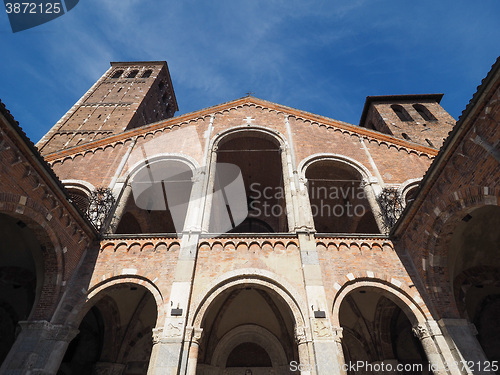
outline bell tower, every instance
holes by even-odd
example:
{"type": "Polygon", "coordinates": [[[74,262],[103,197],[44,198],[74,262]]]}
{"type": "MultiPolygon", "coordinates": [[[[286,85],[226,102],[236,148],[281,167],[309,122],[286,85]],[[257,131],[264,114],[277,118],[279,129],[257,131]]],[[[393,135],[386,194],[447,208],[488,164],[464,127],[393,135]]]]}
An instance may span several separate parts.
{"type": "Polygon", "coordinates": [[[52,128],[36,145],[42,154],[47,154],[102,138],[151,123],[173,117],[178,108],[167,64],[164,60],[152,62],[112,62],[110,68],[52,128]]]}
{"type": "Polygon", "coordinates": [[[439,104],[444,94],[423,94],[419,95],[367,96],[359,126],[374,130],[429,147],[439,149],[456,122],[439,104]]]}

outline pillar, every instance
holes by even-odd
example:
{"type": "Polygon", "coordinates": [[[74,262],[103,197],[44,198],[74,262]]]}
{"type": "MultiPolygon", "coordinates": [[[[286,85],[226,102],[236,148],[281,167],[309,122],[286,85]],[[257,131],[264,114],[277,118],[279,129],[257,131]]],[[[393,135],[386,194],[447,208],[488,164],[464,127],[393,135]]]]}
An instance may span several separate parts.
{"type": "Polygon", "coordinates": [[[72,327],[61,325],[56,325],[46,321],[22,321],[18,323],[22,329],[14,344],[0,369],[0,373],[16,375],[25,374],[56,375],[67,348],[72,339],[77,335],[78,330],[72,327]]]}
{"type": "Polygon", "coordinates": [[[202,334],[202,329],[192,328],[191,332],[191,344],[189,349],[188,360],[187,371],[187,375],[196,375],[196,367],[197,367],[199,347],[202,334]]]}
{"type": "Polygon", "coordinates": [[[454,360],[461,364],[474,363],[476,367],[468,369],[475,374],[494,374],[494,371],[485,371],[485,368],[491,370],[490,366],[486,365],[490,363],[485,355],[483,350],[476,337],[477,331],[474,325],[465,319],[442,319],[438,322],[443,333],[444,337],[448,342],[453,354],[454,360]]]}

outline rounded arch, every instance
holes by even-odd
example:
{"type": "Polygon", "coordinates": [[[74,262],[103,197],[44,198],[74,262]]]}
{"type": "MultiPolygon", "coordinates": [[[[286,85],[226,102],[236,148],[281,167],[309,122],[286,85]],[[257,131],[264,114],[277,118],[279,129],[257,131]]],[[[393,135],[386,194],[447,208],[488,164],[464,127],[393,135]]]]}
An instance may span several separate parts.
{"type": "Polygon", "coordinates": [[[216,347],[212,359],[212,365],[221,368],[225,368],[228,359],[232,351],[239,345],[246,343],[250,343],[255,344],[263,348],[269,356],[273,367],[276,368],[284,366],[288,363],[286,354],[279,340],[269,331],[259,326],[251,325],[242,325],[231,330],[222,337],[216,347]]]}
{"type": "Polygon", "coordinates": [[[356,290],[362,288],[372,289],[376,292],[381,294],[388,299],[395,303],[405,314],[413,325],[421,324],[430,319],[425,313],[417,302],[413,298],[409,296],[401,289],[388,283],[384,283],[380,281],[361,279],[357,279],[344,285],[335,296],[332,308],[332,321],[335,327],[340,327],[340,306],[347,295],[356,290]]]}
{"type": "Polygon", "coordinates": [[[126,181],[129,181],[143,169],[155,163],[160,162],[171,161],[183,163],[187,165],[193,173],[200,168],[199,163],[191,156],[179,153],[160,153],[151,155],[144,159],[140,160],[136,162],[130,166],[125,174],[126,181]]]}
{"type": "Polygon", "coordinates": [[[95,190],[95,189],[94,185],[88,182],[83,180],[73,179],[67,179],[61,181],[63,185],[67,188],[71,188],[77,190],[78,190],[88,195],[93,191],[95,190]]]}
{"type": "Polygon", "coordinates": [[[49,212],[43,207],[29,197],[21,196],[16,194],[0,193],[0,202],[2,206],[0,213],[17,220],[32,231],[34,235],[40,243],[43,266],[43,280],[37,297],[34,302],[33,307],[29,315],[28,319],[49,320],[56,308],[59,297],[62,279],[65,271],[63,259],[62,248],[54,228],[47,218],[50,217],[49,212]],[[43,306],[37,303],[42,300],[44,301],[43,306]]]}
{"type": "Polygon", "coordinates": [[[287,147],[288,143],[286,139],[277,131],[261,126],[255,125],[247,126],[238,126],[227,129],[216,134],[212,139],[210,143],[209,149],[215,150],[223,143],[235,138],[247,136],[252,133],[259,135],[263,135],[273,139],[278,147],[287,147]]]}
{"type": "Polygon", "coordinates": [[[90,309],[101,299],[106,296],[106,291],[115,286],[119,286],[129,284],[136,284],[145,288],[153,295],[157,311],[157,315],[156,326],[159,327],[163,326],[166,313],[162,294],[158,287],[151,281],[143,277],[128,275],[124,277],[120,276],[112,277],[105,280],[100,283],[93,286],[88,290],[85,296],[73,309],[66,322],[69,326],[77,327],[90,309]]]}
{"type": "Polygon", "coordinates": [[[362,181],[369,182],[378,182],[377,178],[373,176],[368,168],[358,161],[354,159],[347,156],[338,154],[330,153],[318,153],[309,156],[303,159],[299,164],[297,169],[298,169],[301,178],[305,179],[306,173],[307,168],[313,164],[320,161],[328,161],[339,162],[348,165],[357,171],[362,177],[362,181]]]}
{"type": "Polygon", "coordinates": [[[434,229],[434,233],[429,238],[425,245],[429,252],[430,265],[424,272],[425,277],[429,286],[429,293],[432,299],[436,301],[444,299],[448,300],[446,313],[460,317],[457,304],[454,297],[452,288],[449,282],[450,276],[448,266],[448,251],[454,230],[458,224],[469,219],[470,214],[477,209],[488,206],[500,206],[500,190],[486,187],[468,187],[460,190],[450,192],[443,204],[438,205],[434,210],[429,210],[429,212],[434,212],[434,219],[431,223],[430,227],[434,229]]]}
{"type": "Polygon", "coordinates": [[[410,201],[414,199],[413,195],[417,192],[413,189],[417,189],[419,185],[422,180],[422,178],[413,178],[415,179],[411,179],[407,180],[400,185],[398,189],[398,192],[402,200],[406,205],[410,201]]]}
{"type": "Polygon", "coordinates": [[[307,320],[304,316],[303,312],[307,305],[302,300],[292,286],[285,280],[273,273],[265,270],[248,268],[232,271],[222,275],[213,281],[202,294],[202,299],[195,303],[194,314],[190,317],[191,325],[196,328],[200,328],[204,317],[211,304],[218,296],[227,291],[245,286],[255,285],[266,290],[270,290],[282,298],[292,313],[296,326],[306,327],[308,324],[307,320]]]}

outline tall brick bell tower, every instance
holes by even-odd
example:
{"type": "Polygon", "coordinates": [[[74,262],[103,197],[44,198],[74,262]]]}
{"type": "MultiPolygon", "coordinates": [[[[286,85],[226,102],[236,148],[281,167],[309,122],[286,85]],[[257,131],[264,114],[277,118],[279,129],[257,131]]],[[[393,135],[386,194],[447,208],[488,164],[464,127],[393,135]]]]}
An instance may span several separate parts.
{"type": "Polygon", "coordinates": [[[112,62],[110,68],[54,126],[36,145],[42,154],[47,154],[86,143],[144,125],[173,117],[178,108],[167,64],[164,60],[152,62],[112,62]]]}

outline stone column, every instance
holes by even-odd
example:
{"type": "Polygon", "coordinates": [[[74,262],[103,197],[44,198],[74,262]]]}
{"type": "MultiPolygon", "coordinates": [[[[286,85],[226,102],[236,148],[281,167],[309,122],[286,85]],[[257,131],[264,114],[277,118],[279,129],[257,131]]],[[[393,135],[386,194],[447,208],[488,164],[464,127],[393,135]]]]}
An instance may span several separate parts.
{"type": "Polygon", "coordinates": [[[475,374],[494,374],[494,371],[484,371],[485,364],[489,363],[480,344],[475,336],[477,335],[477,331],[474,325],[465,319],[441,319],[438,323],[441,328],[444,337],[449,344],[455,361],[461,365],[469,363],[470,364],[474,363],[476,368],[469,368],[469,371],[475,374]]]}
{"type": "Polygon", "coordinates": [[[436,343],[433,336],[437,333],[429,322],[414,325],[413,330],[414,335],[419,339],[426,354],[431,370],[434,375],[459,374],[461,372],[447,371],[448,366],[451,364],[452,359],[445,360],[442,356],[442,352],[436,343]]]}
{"type": "Polygon", "coordinates": [[[0,369],[0,373],[5,374],[44,374],[42,375],[56,374],[58,370],[67,348],[70,342],[77,334],[78,330],[72,327],[61,325],[54,325],[47,321],[23,321],[19,323],[22,329],[14,344],[0,369]]]}
{"type": "Polygon", "coordinates": [[[191,344],[189,350],[188,358],[187,373],[189,375],[196,375],[196,370],[198,358],[199,346],[202,335],[202,329],[192,328],[191,331],[191,344]]]}
{"type": "Polygon", "coordinates": [[[332,328],[333,334],[333,338],[337,345],[337,354],[338,352],[337,361],[339,366],[340,372],[341,375],[345,375],[348,373],[347,372],[344,365],[345,365],[345,359],[342,346],[343,330],[343,328],[333,326],[332,328]]]}
{"type": "Polygon", "coordinates": [[[295,340],[298,346],[299,361],[300,369],[300,373],[303,375],[307,375],[311,374],[312,366],[309,359],[310,357],[309,344],[311,340],[307,338],[307,330],[303,327],[295,327],[295,340]]]}

